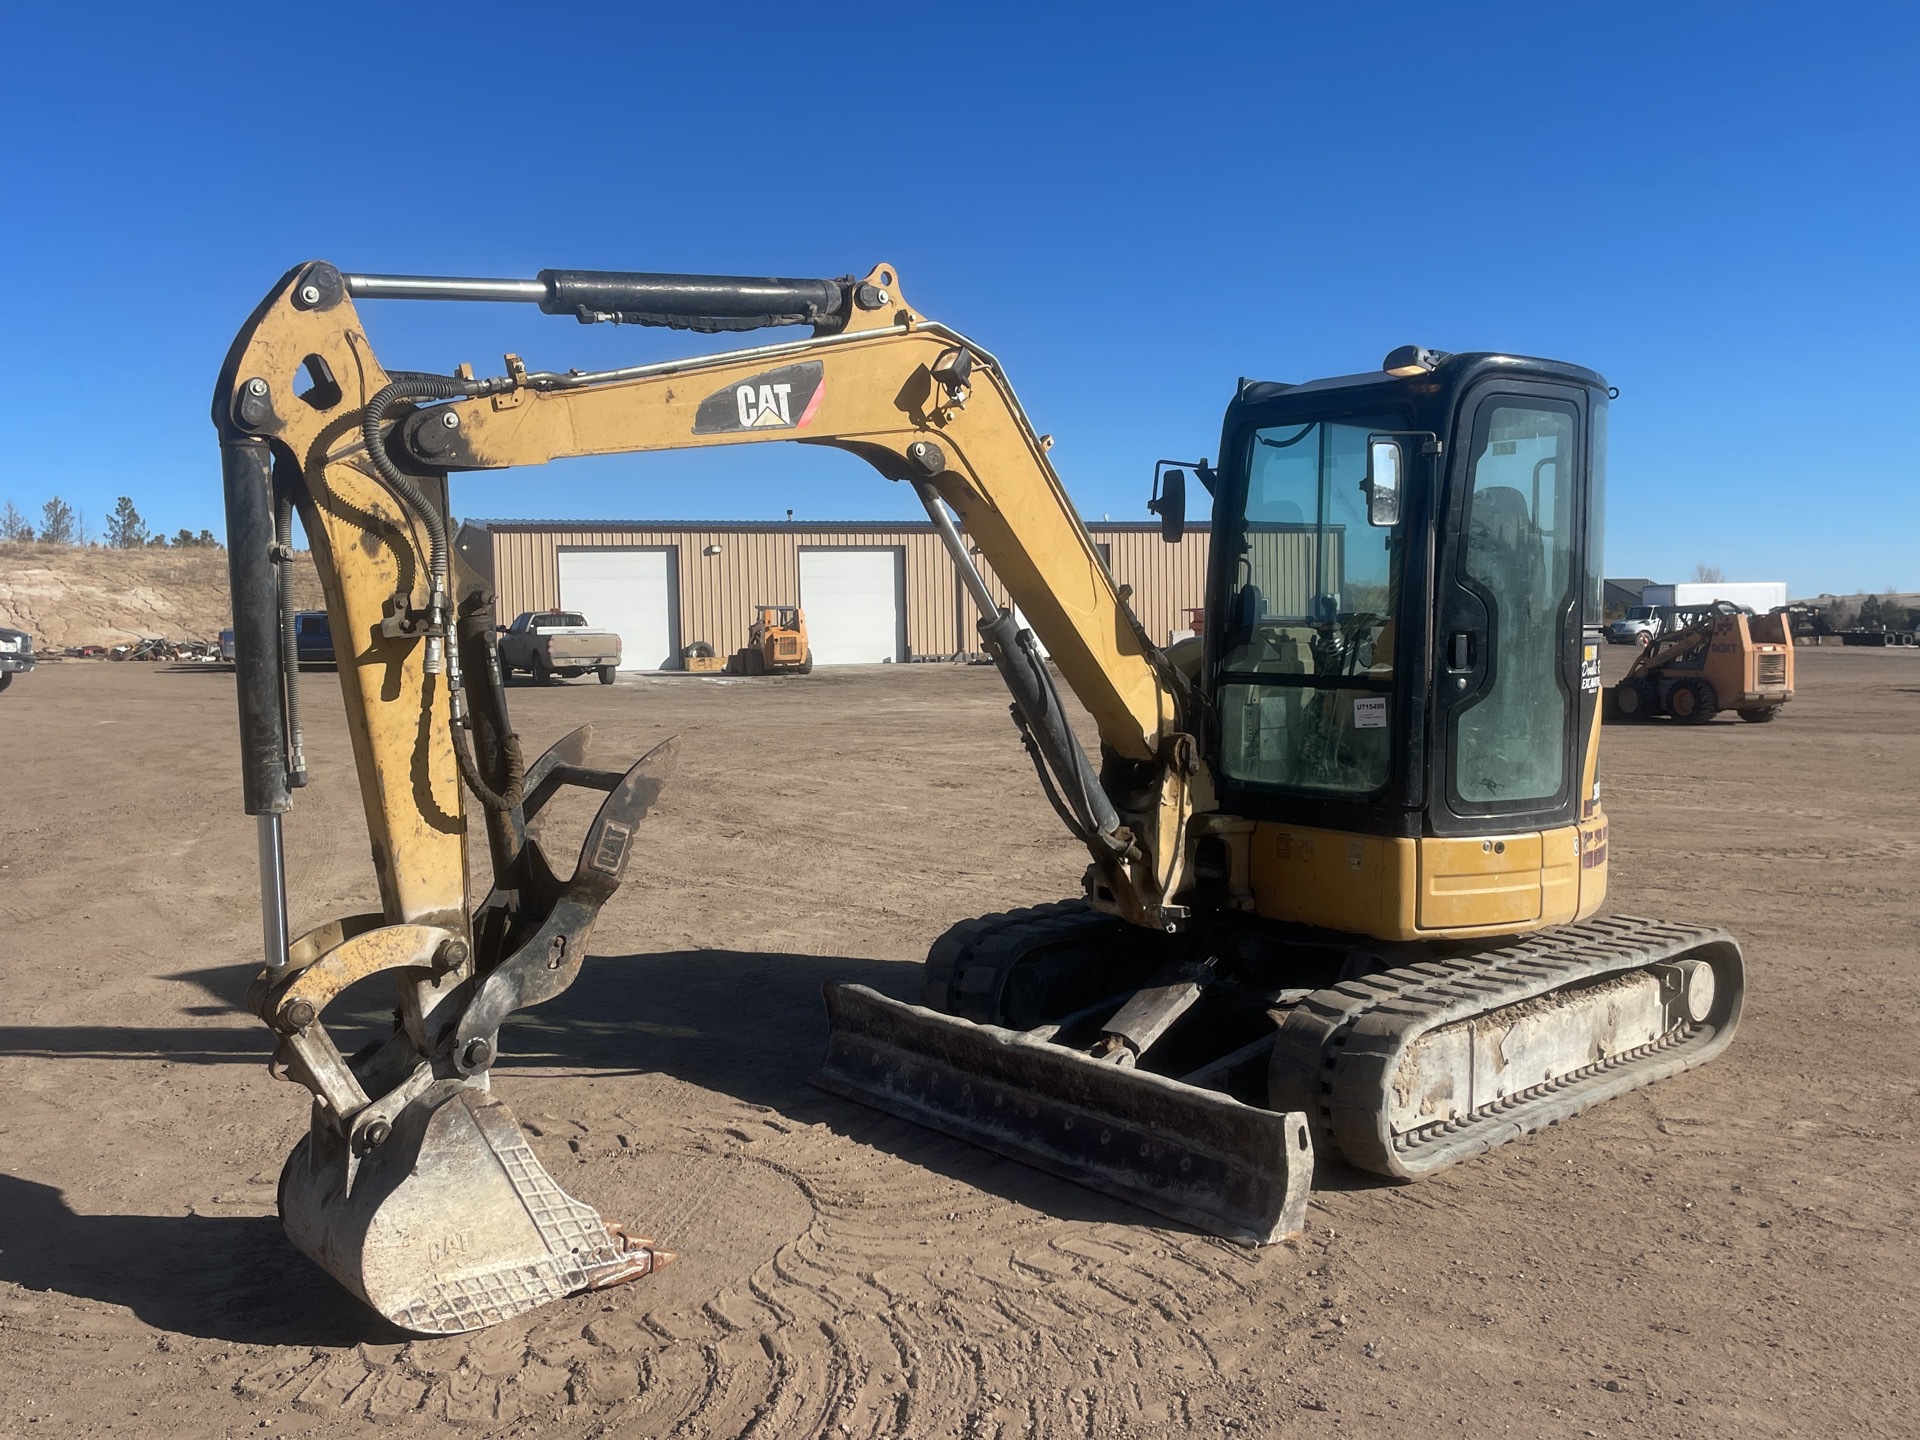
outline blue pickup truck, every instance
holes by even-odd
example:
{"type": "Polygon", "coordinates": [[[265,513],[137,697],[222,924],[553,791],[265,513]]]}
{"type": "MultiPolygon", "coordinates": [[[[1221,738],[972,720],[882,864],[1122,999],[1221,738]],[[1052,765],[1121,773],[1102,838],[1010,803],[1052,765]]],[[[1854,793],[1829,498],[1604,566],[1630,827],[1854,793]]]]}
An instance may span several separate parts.
{"type": "Polygon", "coordinates": [[[298,659],[300,663],[332,663],[336,660],[328,615],[325,611],[303,611],[295,614],[295,632],[298,659]]]}
{"type": "MultiPolygon", "coordinates": [[[[329,617],[325,611],[304,611],[295,614],[295,628],[297,655],[300,663],[334,663],[335,659],[329,617]]],[[[235,660],[235,632],[229,628],[219,632],[219,653],[222,660],[230,664],[235,660]]]]}

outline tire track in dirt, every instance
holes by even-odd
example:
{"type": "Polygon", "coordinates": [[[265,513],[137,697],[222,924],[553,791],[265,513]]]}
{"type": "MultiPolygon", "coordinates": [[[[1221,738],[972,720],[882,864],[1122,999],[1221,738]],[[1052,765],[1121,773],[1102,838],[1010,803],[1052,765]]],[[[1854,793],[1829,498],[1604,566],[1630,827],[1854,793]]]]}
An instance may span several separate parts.
{"type": "Polygon", "coordinates": [[[1222,1386],[1230,1359],[1201,1334],[1200,1317],[1219,1304],[1257,1304],[1261,1273],[1297,1268],[1284,1254],[1267,1260],[1202,1237],[1121,1223],[1054,1219],[914,1164],[916,1149],[947,1144],[887,1120],[870,1147],[819,1125],[795,1126],[746,1109],[712,1141],[680,1137],[658,1150],[600,1147],[552,1155],[558,1130],[535,1138],[563,1185],[594,1172],[589,1198],[684,1251],[679,1263],[632,1287],[576,1298],[474,1336],[272,1359],[225,1380],[241,1395],[309,1415],[370,1420],[412,1414],[462,1421],[484,1435],[534,1421],[657,1436],[1013,1437],[1128,1436],[1185,1423],[1193,1393],[1222,1386]],[[945,1238],[949,1228],[976,1236],[958,1253],[945,1238]],[[755,1234],[742,1234],[742,1216],[761,1221],[755,1234]]]}
{"type": "MultiPolygon", "coordinates": [[[[595,963],[566,1000],[515,1021],[503,1090],[562,1186],[682,1251],[680,1264],[631,1288],[566,1301],[481,1335],[411,1342],[380,1328],[276,1234],[271,1183],[299,1128],[304,1096],[236,1063],[233,1025],[178,988],[181,955],[253,953],[252,834],[233,793],[231,693],[219,684],[127,666],[52,665],[4,698],[21,755],[0,813],[14,913],[5,1186],[0,1186],[0,1433],[459,1435],[463,1437],[924,1436],[1433,1433],[1757,1435],[1910,1430],[1914,1383],[1889,1346],[1915,1328],[1913,1135],[1911,906],[1896,890],[1914,850],[1912,703],[1855,653],[1807,657],[1807,693],[1781,726],[1607,732],[1621,902],[1734,925],[1749,948],[1754,1000],[1740,1040],[1723,1060],[1407,1191],[1325,1176],[1304,1242],[1254,1257],[802,1088],[817,1049],[817,983],[847,977],[910,994],[903,963],[958,917],[1048,898],[1076,857],[1036,858],[1055,826],[1008,731],[994,676],[913,672],[782,694],[667,684],[515,691],[531,748],[589,718],[630,754],[668,727],[684,733],[683,769],[636,859],[634,892],[602,916],[595,963]],[[925,797],[916,826],[899,826],[844,757],[872,755],[925,797]],[[764,810],[765,734],[791,724],[778,764],[813,790],[764,810]],[[201,903],[156,909],[138,876],[149,870],[199,887],[201,903]],[[1868,768],[1849,740],[1865,725],[1898,749],[1899,766],[1868,768]],[[728,886],[742,876],[798,875],[781,893],[728,886]],[[1845,1087],[1830,1084],[1833,1054],[1856,1057],[1845,1087]]],[[[335,791],[303,796],[312,885],[350,897],[326,914],[366,909],[373,882],[330,675],[314,681],[310,743],[335,791]]]]}

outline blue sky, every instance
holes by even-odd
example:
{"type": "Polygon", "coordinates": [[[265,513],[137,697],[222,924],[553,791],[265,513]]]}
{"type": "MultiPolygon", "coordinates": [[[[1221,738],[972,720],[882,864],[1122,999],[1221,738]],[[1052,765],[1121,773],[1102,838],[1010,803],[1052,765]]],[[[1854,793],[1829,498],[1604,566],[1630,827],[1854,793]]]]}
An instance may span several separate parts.
{"type": "MultiPolygon", "coordinates": [[[[698,7],[328,7],[40,7],[11,22],[0,60],[5,338],[0,365],[11,423],[0,495],[33,514],[56,491],[98,524],[124,492],[157,529],[219,527],[218,471],[207,397],[231,334],[284,269],[313,257],[363,271],[527,276],[546,266],[817,276],[895,263],[908,298],[1000,355],[1085,514],[1140,519],[1155,457],[1213,452],[1222,408],[1240,374],[1291,380],[1372,368],[1397,343],[1541,354],[1594,366],[1623,391],[1614,409],[1607,570],[1677,580],[1706,562],[1739,579],[1787,579],[1795,594],[1920,586],[1920,489],[1911,441],[1919,130],[1920,6],[1762,4],[809,7],[733,3],[698,7]]],[[[468,516],[862,518],[918,515],[914,500],[847,457],[773,445],[719,453],[612,459],[456,479],[455,508],[468,516]]],[[[712,345],[663,332],[582,326],[523,307],[366,304],[363,315],[388,366],[497,372],[503,350],[544,369],[626,363],[712,345]]]]}

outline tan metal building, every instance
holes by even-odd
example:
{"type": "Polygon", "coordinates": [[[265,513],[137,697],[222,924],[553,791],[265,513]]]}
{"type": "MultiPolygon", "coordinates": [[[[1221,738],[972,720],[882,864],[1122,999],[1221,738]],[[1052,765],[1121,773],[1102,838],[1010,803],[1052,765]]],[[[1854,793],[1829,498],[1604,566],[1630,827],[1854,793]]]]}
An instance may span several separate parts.
{"type": "MultiPolygon", "coordinates": [[[[679,669],[685,646],[703,640],[724,656],[745,644],[752,605],[797,604],[805,611],[816,664],[878,663],[947,658],[978,651],[974,614],[951,561],[929,522],[657,522],[476,520],[464,527],[488,537],[472,551],[490,555],[501,623],[524,611],[559,607],[582,612],[589,621],[621,633],[624,669],[679,669]]],[[[1180,544],[1165,543],[1155,523],[1088,522],[1088,529],[1117,583],[1131,588],[1131,604],[1151,637],[1161,645],[1191,625],[1190,609],[1202,605],[1209,538],[1206,524],[1191,525],[1180,544]]],[[[974,558],[1003,604],[1005,592],[982,557],[974,558]]]]}

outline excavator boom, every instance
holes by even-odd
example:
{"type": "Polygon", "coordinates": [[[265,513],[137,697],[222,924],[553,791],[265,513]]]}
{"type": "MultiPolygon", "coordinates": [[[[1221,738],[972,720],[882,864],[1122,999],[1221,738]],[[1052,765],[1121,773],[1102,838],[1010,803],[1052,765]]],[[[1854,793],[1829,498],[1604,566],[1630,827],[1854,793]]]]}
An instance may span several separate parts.
{"type": "Polygon", "coordinates": [[[281,1212],[294,1242],[393,1321],[421,1330],[469,1329],[574,1290],[642,1275],[667,1257],[607,1226],[547,1178],[488,1082],[505,1019],[563,990],[579,971],[595,915],[622,880],[632,836],[664,780],[670,746],[619,772],[593,766],[584,729],[527,764],[512,730],[492,642],[492,599],[448,535],[447,475],[571,456],[788,440],[842,448],[917,492],[987,616],[981,636],[1012,688],[1015,720],[1060,814],[1088,847],[1094,886],[1125,919],[1161,930],[1174,925],[1199,774],[1186,726],[1187,689],[1129,613],[992,355],[910,308],[886,265],[857,280],[798,281],[549,271],[530,282],[350,275],[317,261],[286,275],[233,344],[214,398],[226,481],[246,804],[260,826],[265,964],[249,1003],[278,1036],[274,1070],[313,1092],[313,1125],[282,1175],[281,1212]],[[306,777],[285,563],[296,513],[310,538],[328,603],[382,910],[290,936],[280,821],[306,777]],[[531,302],[552,313],[711,332],[811,324],[811,338],[599,373],[530,373],[512,356],[500,378],[387,372],[359,324],[355,298],[531,302]],[[993,603],[970,557],[985,554],[1095,719],[1107,764],[1125,767],[1130,782],[1118,805],[1074,736],[1039,646],[993,603]],[[385,971],[399,988],[396,1031],[375,1053],[344,1057],[329,1037],[322,1011],[350,982],[385,971]],[[563,879],[536,840],[540,810],[566,784],[607,792],[569,879],[563,879]],[[468,795],[484,815],[494,886],[475,913],[465,907],[468,795]]]}

